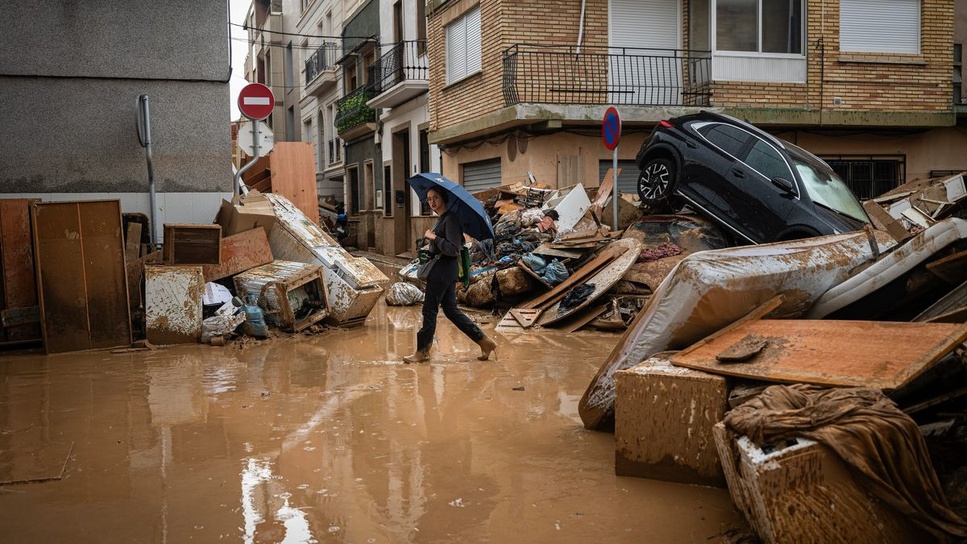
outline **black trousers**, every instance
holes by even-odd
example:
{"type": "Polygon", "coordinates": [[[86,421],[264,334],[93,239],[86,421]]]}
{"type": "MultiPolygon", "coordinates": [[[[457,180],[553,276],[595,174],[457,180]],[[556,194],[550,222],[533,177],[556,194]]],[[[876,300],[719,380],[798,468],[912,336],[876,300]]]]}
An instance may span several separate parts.
{"type": "Polygon", "coordinates": [[[421,329],[417,332],[417,350],[423,350],[431,347],[435,333],[439,309],[442,308],[444,314],[458,329],[476,343],[485,336],[482,330],[466,315],[457,306],[455,291],[455,283],[446,281],[435,281],[432,277],[426,286],[422,311],[423,321],[421,329]]]}

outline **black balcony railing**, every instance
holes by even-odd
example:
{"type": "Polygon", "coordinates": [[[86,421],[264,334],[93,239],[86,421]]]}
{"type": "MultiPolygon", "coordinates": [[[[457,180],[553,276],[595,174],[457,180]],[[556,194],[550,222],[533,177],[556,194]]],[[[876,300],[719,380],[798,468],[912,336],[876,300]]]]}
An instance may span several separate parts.
{"type": "Polygon", "coordinates": [[[305,79],[306,85],[310,84],[321,72],[335,70],[337,56],[341,53],[341,49],[335,42],[325,42],[314,52],[309,57],[305,62],[305,79]]]}
{"type": "Polygon", "coordinates": [[[574,104],[594,105],[599,104],[654,106],[691,105],[709,105],[711,93],[711,55],[709,51],[698,51],[667,49],[615,48],[579,48],[575,46],[541,46],[525,44],[515,44],[503,52],[503,95],[507,105],[523,103],[574,104]]]}
{"type": "Polygon", "coordinates": [[[369,67],[369,80],[377,93],[383,92],[402,82],[409,80],[427,81],[428,77],[428,72],[426,50],[426,42],[421,40],[400,42],[369,67]]]}
{"type": "Polygon", "coordinates": [[[375,110],[367,106],[367,102],[375,96],[376,92],[369,86],[364,86],[358,88],[337,101],[336,104],[336,114],[334,122],[337,130],[340,134],[367,122],[375,122],[376,118],[376,114],[375,110]]]}

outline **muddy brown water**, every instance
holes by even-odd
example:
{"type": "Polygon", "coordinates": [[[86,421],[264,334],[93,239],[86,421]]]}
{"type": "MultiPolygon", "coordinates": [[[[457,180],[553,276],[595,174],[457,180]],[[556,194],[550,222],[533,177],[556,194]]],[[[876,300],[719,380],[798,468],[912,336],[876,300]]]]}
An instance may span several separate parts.
{"type": "Polygon", "coordinates": [[[420,319],[418,307],[388,307],[380,302],[362,327],[224,345],[178,345],[137,353],[0,354],[0,482],[0,542],[347,542],[358,543],[455,542],[695,542],[718,542],[741,521],[725,490],[614,476],[614,435],[582,428],[577,401],[620,335],[600,332],[562,333],[548,329],[511,334],[493,334],[494,319],[475,315],[498,342],[498,361],[477,362],[478,348],[441,316],[433,358],[428,364],[404,365],[399,359],[413,350],[420,319]]]}

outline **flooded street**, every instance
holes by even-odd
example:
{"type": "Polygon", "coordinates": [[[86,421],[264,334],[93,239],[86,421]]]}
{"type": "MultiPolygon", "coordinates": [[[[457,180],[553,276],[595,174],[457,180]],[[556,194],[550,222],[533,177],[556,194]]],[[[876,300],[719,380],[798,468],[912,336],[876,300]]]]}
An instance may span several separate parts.
{"type": "Polygon", "coordinates": [[[582,332],[568,334],[546,329],[518,335],[494,334],[491,316],[472,314],[498,342],[498,361],[477,362],[478,348],[442,317],[430,364],[402,365],[401,356],[413,352],[420,307],[387,307],[381,300],[363,327],[224,345],[181,345],[135,353],[85,352],[52,356],[7,354],[0,357],[0,482],[0,533],[2,542],[342,542],[365,543],[430,542],[720,542],[725,532],[742,524],[725,490],[614,476],[614,435],[584,430],[578,415],[578,400],[619,337],[616,333],[582,332]]]}

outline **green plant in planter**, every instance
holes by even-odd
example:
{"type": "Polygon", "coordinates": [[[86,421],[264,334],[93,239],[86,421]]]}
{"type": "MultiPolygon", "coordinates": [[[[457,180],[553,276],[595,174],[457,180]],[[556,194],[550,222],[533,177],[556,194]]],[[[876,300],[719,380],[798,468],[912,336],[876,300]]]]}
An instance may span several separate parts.
{"type": "Polygon", "coordinates": [[[366,103],[371,97],[369,92],[359,92],[355,96],[351,96],[338,106],[336,126],[338,132],[343,132],[366,122],[375,121],[375,110],[367,106],[366,103]]]}

